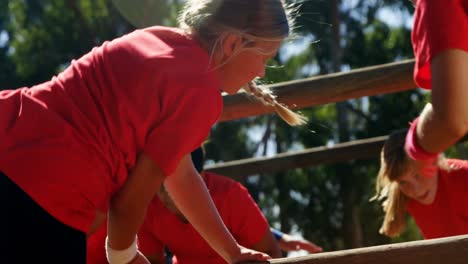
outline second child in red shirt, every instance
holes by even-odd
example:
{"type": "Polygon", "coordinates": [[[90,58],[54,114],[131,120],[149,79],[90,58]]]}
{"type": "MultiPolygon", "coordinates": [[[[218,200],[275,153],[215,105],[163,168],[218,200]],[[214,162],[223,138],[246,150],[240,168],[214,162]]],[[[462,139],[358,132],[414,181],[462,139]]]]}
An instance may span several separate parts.
{"type": "Polygon", "coordinates": [[[385,217],[380,232],[391,237],[399,235],[405,226],[405,216],[407,211],[413,217],[425,239],[468,234],[468,207],[462,201],[468,200],[468,162],[463,160],[446,159],[439,155],[436,165],[424,166],[408,157],[404,150],[405,135],[407,131],[398,131],[391,134],[385,143],[381,155],[381,166],[376,183],[376,199],[382,200],[385,217]]]}
{"type": "MultiPolygon", "coordinates": [[[[246,189],[239,183],[226,177],[209,172],[203,171],[204,155],[201,147],[190,154],[195,167],[202,177],[217,209],[226,226],[239,244],[270,255],[274,258],[281,257],[279,248],[286,252],[303,249],[311,253],[322,252],[322,248],[307,240],[291,236],[270,228],[265,217],[246,189]]],[[[165,263],[165,246],[173,253],[172,264],[226,264],[225,260],[210,247],[178,209],[163,186],[150,205],[143,225],[138,234],[138,242],[141,252],[154,264],[160,264],[165,263]]],[[[108,232],[104,226],[88,238],[87,245],[87,264],[107,264],[105,251],[102,245],[108,232]]]]}

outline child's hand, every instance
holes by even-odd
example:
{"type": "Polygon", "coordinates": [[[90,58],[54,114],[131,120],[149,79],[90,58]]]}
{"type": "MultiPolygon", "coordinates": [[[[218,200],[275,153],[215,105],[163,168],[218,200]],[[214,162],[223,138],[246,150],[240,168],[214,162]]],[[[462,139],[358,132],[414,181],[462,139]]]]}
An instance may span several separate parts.
{"type": "Polygon", "coordinates": [[[142,253],[138,251],[136,256],[135,257],[129,264],[151,264],[150,262],[142,253]]]}
{"type": "Polygon", "coordinates": [[[283,234],[283,235],[279,241],[278,241],[280,245],[280,248],[285,251],[304,250],[308,251],[310,253],[316,253],[323,252],[322,248],[307,240],[299,238],[296,238],[292,236],[287,234],[283,234]]]}
{"type": "Polygon", "coordinates": [[[272,258],[268,255],[264,253],[249,249],[239,245],[240,251],[238,256],[234,256],[232,259],[231,264],[239,264],[243,262],[266,262],[272,258]]]}

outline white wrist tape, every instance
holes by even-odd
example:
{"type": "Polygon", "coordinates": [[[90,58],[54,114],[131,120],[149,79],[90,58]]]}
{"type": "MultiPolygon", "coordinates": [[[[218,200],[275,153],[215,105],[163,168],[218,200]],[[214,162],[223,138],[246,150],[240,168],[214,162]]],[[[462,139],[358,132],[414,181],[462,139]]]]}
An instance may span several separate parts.
{"type": "Polygon", "coordinates": [[[106,237],[105,247],[106,249],[106,255],[107,259],[110,264],[127,264],[134,259],[137,254],[138,249],[137,244],[137,237],[135,237],[135,239],[133,243],[126,249],[122,250],[116,250],[112,249],[109,245],[108,238],[106,237]]]}

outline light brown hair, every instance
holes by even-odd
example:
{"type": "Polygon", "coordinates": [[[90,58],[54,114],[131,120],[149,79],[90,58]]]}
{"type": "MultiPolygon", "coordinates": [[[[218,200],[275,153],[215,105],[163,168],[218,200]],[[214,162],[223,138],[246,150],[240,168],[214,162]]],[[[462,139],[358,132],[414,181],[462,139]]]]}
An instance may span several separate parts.
{"type": "MultiPolygon", "coordinates": [[[[245,49],[257,49],[259,53],[263,53],[268,52],[253,47],[256,41],[281,41],[289,36],[293,23],[291,16],[292,8],[287,7],[282,0],[189,0],[186,4],[179,18],[179,26],[189,34],[195,36],[213,55],[216,50],[221,48],[227,36],[234,34],[239,36],[244,40],[243,45],[235,52],[238,53],[245,49]]],[[[280,116],[284,120],[291,125],[304,125],[308,120],[303,116],[292,111],[282,104],[277,101],[275,97],[267,88],[256,85],[253,80],[243,87],[245,91],[254,96],[267,106],[272,107],[280,116]]]]}

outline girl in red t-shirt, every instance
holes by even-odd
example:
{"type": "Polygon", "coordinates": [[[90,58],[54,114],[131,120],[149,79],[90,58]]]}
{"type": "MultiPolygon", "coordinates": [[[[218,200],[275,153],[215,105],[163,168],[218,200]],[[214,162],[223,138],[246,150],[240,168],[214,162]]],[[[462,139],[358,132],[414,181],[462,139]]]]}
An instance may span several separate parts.
{"type": "Polygon", "coordinates": [[[408,157],[404,150],[404,146],[406,131],[398,131],[391,134],[383,147],[381,154],[381,167],[376,182],[376,194],[373,199],[381,200],[385,216],[380,232],[391,237],[399,235],[405,226],[405,216],[407,211],[412,216],[425,238],[437,238],[464,234],[468,234],[468,209],[461,201],[466,200],[468,196],[466,189],[468,185],[468,162],[463,160],[445,159],[440,154],[435,165],[416,162],[408,157]]]}
{"type": "Polygon", "coordinates": [[[85,263],[86,237],[102,224],[108,214],[107,256],[110,263],[149,263],[136,248],[136,233],[143,221],[147,206],[163,181],[178,207],[207,242],[229,263],[245,260],[266,260],[268,255],[246,249],[237,244],[222,222],[200,177],[193,168],[189,154],[203,142],[222,111],[221,90],[233,95],[242,87],[276,110],[291,124],[302,124],[305,120],[280,105],[273,96],[255,85],[252,80],[265,74],[265,62],[276,54],[282,41],[289,33],[289,22],[283,2],[279,0],[219,1],[194,1],[188,1],[180,20],[181,28],[152,27],[136,31],[101,45],[74,62],[63,72],[48,82],[33,87],[0,91],[0,192],[2,261],[9,263],[25,263],[41,261],[52,263],[85,263]]]}
{"type": "Polygon", "coordinates": [[[419,86],[426,89],[432,89],[432,97],[431,104],[427,104],[417,120],[413,122],[408,134],[405,149],[411,158],[420,162],[431,163],[437,158],[438,154],[444,151],[465,135],[468,130],[468,106],[466,102],[468,94],[468,0],[414,0],[415,8],[414,24],[412,34],[412,40],[416,62],[414,70],[414,79],[419,86]]]}

